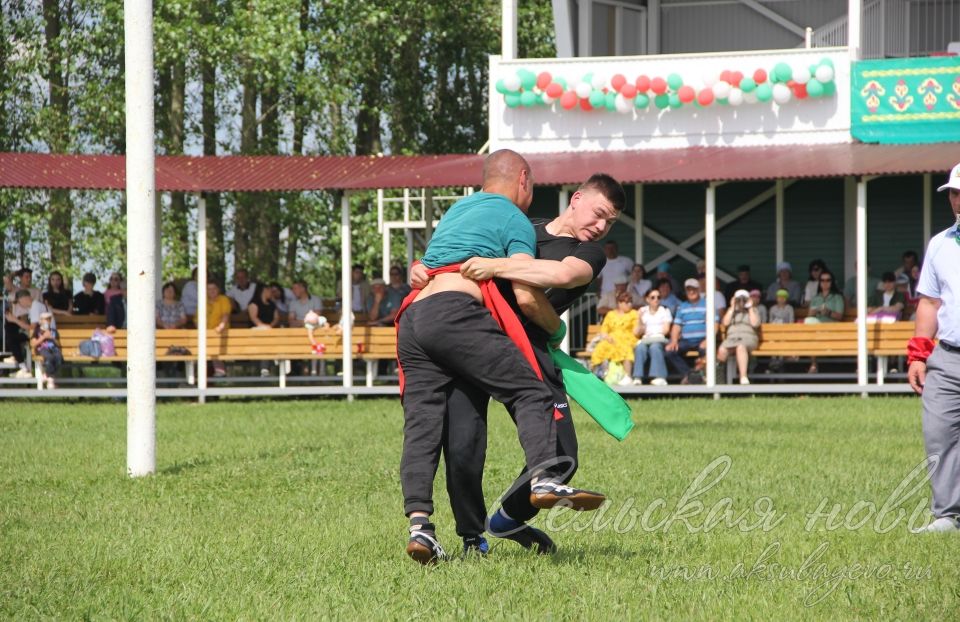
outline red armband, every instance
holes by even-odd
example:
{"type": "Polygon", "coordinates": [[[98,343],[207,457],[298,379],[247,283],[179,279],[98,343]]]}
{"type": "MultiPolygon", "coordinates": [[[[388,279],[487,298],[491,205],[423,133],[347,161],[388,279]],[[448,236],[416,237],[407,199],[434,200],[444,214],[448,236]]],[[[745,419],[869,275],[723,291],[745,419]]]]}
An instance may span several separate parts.
{"type": "Polygon", "coordinates": [[[925,337],[919,337],[915,336],[909,340],[907,347],[908,361],[908,365],[916,361],[926,362],[933,350],[935,345],[932,339],[925,337]]]}

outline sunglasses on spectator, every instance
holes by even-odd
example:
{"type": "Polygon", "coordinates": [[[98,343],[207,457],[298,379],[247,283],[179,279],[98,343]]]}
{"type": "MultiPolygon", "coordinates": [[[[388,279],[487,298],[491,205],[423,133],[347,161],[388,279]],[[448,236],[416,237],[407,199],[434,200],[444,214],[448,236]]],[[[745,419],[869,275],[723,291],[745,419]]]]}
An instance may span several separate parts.
{"type": "Polygon", "coordinates": [[[648,300],[659,300],[661,296],[657,295],[652,295],[647,297],[648,300]]]}
{"type": "Polygon", "coordinates": [[[821,277],[820,282],[832,282],[832,278],[826,277],[828,278],[822,278],[821,277]]]}

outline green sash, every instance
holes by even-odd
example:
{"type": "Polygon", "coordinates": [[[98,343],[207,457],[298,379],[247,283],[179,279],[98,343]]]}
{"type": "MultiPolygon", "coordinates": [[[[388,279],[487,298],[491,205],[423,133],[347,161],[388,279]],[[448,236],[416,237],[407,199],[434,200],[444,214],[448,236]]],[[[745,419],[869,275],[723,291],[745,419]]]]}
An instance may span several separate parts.
{"type": "Polygon", "coordinates": [[[634,425],[631,416],[631,409],[621,396],[577,361],[562,351],[550,348],[549,352],[556,366],[561,372],[568,396],[579,404],[603,429],[619,441],[623,440],[634,425]]]}

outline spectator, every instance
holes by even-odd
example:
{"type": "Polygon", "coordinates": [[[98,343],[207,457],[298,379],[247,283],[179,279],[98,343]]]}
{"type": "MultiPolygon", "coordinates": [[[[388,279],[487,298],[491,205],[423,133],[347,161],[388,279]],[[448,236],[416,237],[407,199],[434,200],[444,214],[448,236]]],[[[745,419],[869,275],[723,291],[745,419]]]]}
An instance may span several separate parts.
{"type": "Polygon", "coordinates": [[[73,297],[73,313],[77,315],[104,315],[106,311],[106,304],[104,296],[101,292],[95,291],[96,276],[93,273],[89,272],[83,275],[82,284],[84,290],[73,297]]]}
{"type": "Polygon", "coordinates": [[[656,281],[659,281],[663,279],[667,279],[670,281],[671,291],[676,292],[680,291],[679,285],[675,278],[670,273],[671,265],[667,262],[662,262],[657,266],[656,281]]]}
{"type": "Polygon", "coordinates": [[[118,295],[123,293],[125,290],[123,279],[121,274],[115,272],[110,274],[107,287],[103,294],[104,295],[105,303],[108,309],[113,298],[118,295]]]}
{"type": "Polygon", "coordinates": [[[657,289],[660,293],[661,301],[661,305],[670,311],[671,317],[675,317],[677,309],[678,309],[681,302],[673,293],[673,288],[671,279],[667,278],[657,280],[657,289]]]}
{"type": "Polygon", "coordinates": [[[198,303],[198,289],[197,276],[198,268],[194,267],[191,274],[191,279],[184,284],[181,293],[180,300],[188,317],[192,322],[197,313],[198,303]]]}
{"type": "Polygon", "coordinates": [[[272,299],[277,309],[280,314],[281,320],[288,315],[287,291],[279,282],[272,282],[269,287],[270,287],[272,299]]]}
{"type": "Polygon", "coordinates": [[[909,279],[913,272],[913,268],[919,266],[919,258],[917,253],[912,250],[907,250],[902,255],[902,264],[894,272],[895,276],[906,275],[909,279]]]}
{"type": "Polygon", "coordinates": [[[183,303],[177,299],[177,291],[174,282],[168,282],[162,286],[162,298],[156,304],[156,326],[160,329],[176,329],[184,327],[187,323],[187,316],[183,303]]]}
{"type": "Polygon", "coordinates": [[[73,304],[71,291],[65,287],[62,273],[58,271],[52,271],[48,277],[47,289],[43,294],[43,300],[52,313],[59,315],[71,315],[73,304]]]}
{"type": "MultiPolygon", "coordinates": [[[[617,307],[605,315],[600,331],[601,339],[591,355],[591,364],[596,370],[605,363],[620,363],[623,367],[623,376],[619,381],[619,385],[628,385],[632,383],[631,376],[634,357],[634,350],[637,340],[634,334],[638,316],[631,294],[623,288],[617,295],[617,307]]],[[[619,275],[625,279],[626,275],[619,275]]]]}
{"type": "Polygon", "coordinates": [[[3,275],[3,293],[2,291],[3,300],[10,303],[14,302],[16,298],[17,287],[14,281],[15,277],[15,274],[11,272],[5,272],[3,275]]]}
{"type": "Polygon", "coordinates": [[[25,346],[32,331],[30,320],[31,309],[34,301],[29,290],[21,289],[14,294],[14,301],[4,305],[4,335],[7,349],[12,353],[19,368],[15,375],[16,378],[30,378],[31,375],[26,363],[26,355],[25,346]]]}
{"type": "Polygon", "coordinates": [[[117,329],[127,329],[127,289],[122,289],[119,295],[114,295],[107,305],[106,321],[107,325],[107,332],[113,334],[117,329]]]}
{"type": "MultiPolygon", "coordinates": [[[[762,285],[751,278],[751,269],[749,265],[744,264],[737,267],[737,277],[736,281],[727,284],[723,290],[724,297],[728,301],[732,300],[734,293],[740,289],[748,291],[762,289],[762,285]]],[[[752,308],[756,308],[755,304],[752,308]]]]}
{"type": "Polygon", "coordinates": [[[800,284],[792,279],[792,265],[788,262],[780,262],[777,266],[777,272],[778,278],[768,286],[765,298],[767,303],[775,303],[776,299],[776,292],[781,289],[787,290],[789,295],[789,302],[794,305],[799,304],[803,294],[800,284]]]}
{"type": "Polygon", "coordinates": [[[250,279],[248,270],[240,268],[235,271],[234,286],[227,291],[226,296],[232,300],[234,310],[239,311],[248,309],[249,305],[256,299],[258,284],[250,279]]]}
{"type": "Polygon", "coordinates": [[[791,324],[795,322],[794,308],[788,303],[789,293],[785,290],[777,290],[776,296],[777,300],[776,304],[770,307],[769,312],[769,322],[775,324],[791,324]]]}
{"type": "MultiPolygon", "coordinates": [[[[726,310],[728,305],[727,299],[721,291],[721,283],[717,278],[715,288],[715,296],[714,298],[715,310],[717,317],[721,317],[726,310]]],[[[705,296],[706,288],[706,278],[705,274],[698,274],[698,281],[700,286],[700,290],[705,296]]]]}
{"type": "Polygon", "coordinates": [[[629,295],[631,299],[633,307],[636,308],[642,299],[636,298],[627,290],[628,278],[627,274],[620,274],[612,277],[613,283],[611,291],[603,295],[598,299],[597,308],[598,315],[602,316],[615,309],[619,309],[619,297],[621,293],[625,293],[629,295]]]}
{"type": "Polygon", "coordinates": [[[636,300],[644,300],[648,291],[652,288],[652,282],[646,278],[646,272],[642,264],[634,264],[630,273],[627,290],[636,300]]]}
{"type": "Polygon", "coordinates": [[[881,278],[881,290],[871,292],[867,309],[867,323],[892,323],[900,319],[906,302],[903,294],[897,290],[897,278],[893,272],[885,272],[881,278]]]}
{"type": "Polygon", "coordinates": [[[293,295],[293,299],[288,306],[288,326],[293,327],[304,327],[304,319],[308,313],[312,311],[318,314],[322,313],[322,303],[319,298],[310,294],[306,284],[303,280],[297,280],[292,284],[291,288],[293,295]]]}
{"type": "Polygon", "coordinates": [[[58,340],[57,332],[53,322],[53,313],[46,311],[41,314],[38,324],[33,330],[33,335],[30,343],[37,353],[43,357],[43,379],[48,389],[56,388],[54,377],[63,363],[63,359],[58,340]]]}
{"type": "Polygon", "coordinates": [[[726,337],[720,345],[717,358],[720,363],[725,363],[731,354],[735,355],[739,379],[739,383],[743,385],[750,384],[748,377],[748,366],[750,353],[757,348],[759,341],[758,329],[761,323],[760,318],[753,305],[748,292],[742,289],[735,292],[731,306],[724,315],[721,323],[726,329],[726,337]]]}
{"type": "MultiPolygon", "coordinates": [[[[206,328],[220,335],[229,328],[232,309],[232,301],[226,296],[222,294],[218,283],[214,280],[209,280],[206,288],[207,304],[206,328]]],[[[218,360],[209,362],[214,377],[222,377],[226,376],[225,362],[218,360]]]]}
{"type": "Polygon", "coordinates": [[[752,307],[757,313],[760,318],[761,324],[768,322],[768,311],[766,306],[762,302],[762,295],[760,289],[753,289],[749,291],[752,307]]]}
{"type": "Polygon", "coordinates": [[[43,300],[40,290],[32,285],[32,281],[33,271],[28,268],[24,267],[17,273],[19,286],[18,289],[23,290],[27,290],[31,293],[32,300],[37,301],[43,300]]]}
{"type": "Polygon", "coordinates": [[[399,309],[399,305],[395,305],[394,302],[388,294],[386,283],[381,278],[376,278],[371,281],[371,293],[366,308],[368,319],[371,324],[379,326],[388,326],[393,325],[396,315],[399,309]]]}
{"type": "MultiPolygon", "coordinates": [[[[370,294],[370,286],[368,282],[362,265],[356,264],[352,266],[351,276],[352,292],[351,310],[355,313],[362,313],[370,294]]],[[[337,286],[338,297],[342,299],[342,283],[338,281],[337,286]]]]}
{"type": "Polygon", "coordinates": [[[272,289],[268,286],[258,285],[251,301],[247,307],[247,311],[253,328],[258,329],[264,329],[273,328],[279,326],[280,320],[280,315],[274,302],[272,289]]]}
{"type": "MultiPolygon", "coordinates": [[[[691,278],[684,283],[687,300],[680,305],[674,317],[670,340],[665,349],[668,362],[682,375],[684,384],[691,382],[690,373],[691,369],[684,357],[685,353],[692,350],[697,350],[701,358],[705,355],[707,313],[705,300],[700,296],[700,285],[698,280],[691,278]]],[[[717,318],[714,313],[712,321],[716,322],[717,318]]]]}
{"type": "MultiPolygon", "coordinates": [[[[634,263],[630,258],[619,255],[617,243],[613,240],[608,240],[603,246],[606,261],[597,278],[599,285],[599,295],[601,298],[605,295],[613,291],[616,280],[620,277],[628,278],[634,263]]],[[[615,300],[613,306],[617,306],[615,300]]]]}
{"type": "Polygon", "coordinates": [[[395,304],[399,307],[405,297],[410,293],[411,289],[410,285],[406,283],[406,275],[404,270],[398,265],[394,265],[390,269],[389,273],[388,294],[393,300],[395,304]]]}
{"type": "MultiPolygon", "coordinates": [[[[846,280],[842,294],[846,303],[851,306],[856,306],[857,302],[857,278],[856,274],[857,270],[857,264],[855,263],[854,275],[846,280]]],[[[870,272],[870,266],[868,263],[867,278],[866,276],[867,285],[866,290],[868,298],[877,290],[881,289],[880,279],[873,276],[870,272]]]]}
{"type": "Polygon", "coordinates": [[[819,279],[820,275],[827,267],[824,261],[818,258],[811,261],[808,266],[808,280],[804,287],[803,297],[800,302],[801,306],[805,307],[809,307],[811,299],[816,295],[819,288],[819,279]]]}
{"type": "Polygon", "coordinates": [[[905,294],[905,298],[906,306],[903,314],[906,319],[915,320],[916,309],[921,295],[917,292],[917,288],[921,271],[921,265],[915,265],[912,269],[905,294]]]}
{"type": "Polygon", "coordinates": [[[652,289],[647,292],[645,299],[646,306],[641,307],[638,313],[638,320],[634,330],[634,335],[640,339],[634,349],[633,383],[641,386],[647,359],[650,361],[648,377],[651,385],[662,386],[667,384],[667,371],[665,359],[664,348],[667,342],[672,320],[671,312],[665,307],[661,305],[661,292],[657,289],[652,289]]]}
{"type": "MultiPolygon", "coordinates": [[[[811,301],[808,316],[804,319],[805,324],[828,323],[842,320],[845,308],[844,299],[838,288],[833,275],[828,269],[821,272],[819,283],[821,288],[811,301]]],[[[818,370],[816,357],[812,357],[808,373],[816,373],[818,370]]]]}

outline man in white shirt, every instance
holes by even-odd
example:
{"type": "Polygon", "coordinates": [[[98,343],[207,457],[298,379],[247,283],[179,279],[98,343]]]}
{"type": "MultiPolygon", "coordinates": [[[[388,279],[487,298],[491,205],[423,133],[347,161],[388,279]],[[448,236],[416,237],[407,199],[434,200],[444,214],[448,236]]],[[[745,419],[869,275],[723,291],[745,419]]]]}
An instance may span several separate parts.
{"type": "Polygon", "coordinates": [[[248,271],[241,268],[236,271],[235,276],[235,286],[227,291],[227,295],[235,305],[234,311],[246,310],[253,297],[258,284],[250,280],[248,271]]]}
{"type": "Polygon", "coordinates": [[[184,284],[181,294],[181,301],[184,306],[186,314],[192,318],[196,316],[198,303],[197,274],[197,267],[192,270],[191,280],[184,284]]]}
{"type": "Polygon", "coordinates": [[[599,295],[602,296],[614,290],[614,283],[617,278],[621,276],[628,280],[635,261],[623,256],[619,256],[617,243],[611,240],[604,243],[604,250],[607,260],[597,279],[599,283],[599,295]]]}
{"type": "Polygon", "coordinates": [[[908,379],[913,390],[922,396],[923,413],[922,425],[932,491],[931,511],[936,520],[919,532],[960,532],[960,436],[956,433],[960,426],[960,272],[957,268],[960,264],[960,163],[953,168],[947,183],[937,191],[949,190],[949,201],[955,221],[953,225],[933,237],[928,246],[917,288],[919,299],[916,315],[915,335],[908,344],[908,379]],[[940,338],[935,346],[934,338],[940,338]]]}

